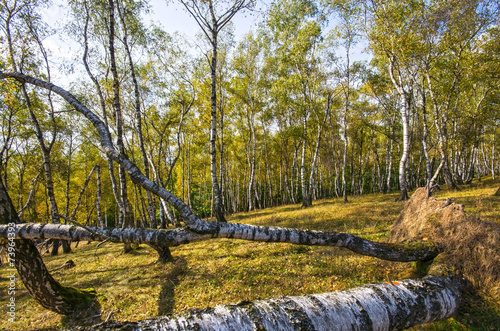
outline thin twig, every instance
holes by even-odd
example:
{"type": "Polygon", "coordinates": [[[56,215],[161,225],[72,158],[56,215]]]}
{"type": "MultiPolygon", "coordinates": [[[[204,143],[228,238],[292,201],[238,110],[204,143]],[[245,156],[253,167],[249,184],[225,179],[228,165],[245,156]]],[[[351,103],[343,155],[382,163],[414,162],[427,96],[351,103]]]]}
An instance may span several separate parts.
{"type": "Polygon", "coordinates": [[[110,311],[107,317],[104,322],[104,323],[108,322],[108,321],[113,313],[116,311],[113,310],[111,311],[110,311]]]}
{"type": "Polygon", "coordinates": [[[97,248],[107,242],[111,240],[111,238],[108,238],[103,241],[97,244],[96,247],[97,248]]]}

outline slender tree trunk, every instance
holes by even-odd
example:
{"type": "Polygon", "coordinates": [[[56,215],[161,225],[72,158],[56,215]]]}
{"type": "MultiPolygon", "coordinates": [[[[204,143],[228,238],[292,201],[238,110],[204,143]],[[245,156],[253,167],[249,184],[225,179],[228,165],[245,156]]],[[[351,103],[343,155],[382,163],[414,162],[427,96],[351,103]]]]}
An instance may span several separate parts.
{"type": "Polygon", "coordinates": [[[447,139],[447,131],[448,119],[447,115],[442,115],[442,114],[432,87],[432,80],[430,76],[429,70],[427,68],[426,75],[427,81],[429,86],[429,90],[433,105],[435,114],[435,118],[434,122],[437,130],[438,138],[438,145],[441,158],[442,168],[444,177],[447,184],[452,190],[458,189],[454,181],[449,168],[449,163],[447,153],[448,140],[447,139]]]}
{"type": "Polygon", "coordinates": [[[87,176],[82,187],[80,191],[74,208],[72,212],[69,217],[69,219],[74,220],[77,210],[81,203],[82,197],[90,181],[92,175],[97,168],[98,170],[98,165],[95,165],[87,176]]]}
{"type": "MultiPolygon", "coordinates": [[[[120,101],[120,92],[119,79],[116,65],[114,44],[115,34],[115,25],[114,0],[108,0],[109,22],[109,51],[112,75],[113,77],[113,108],[115,113],[116,121],[117,144],[118,150],[121,155],[126,155],[123,140],[123,116],[120,101]]],[[[122,207],[121,213],[123,218],[122,227],[124,228],[132,226],[132,217],[130,208],[130,204],[128,200],[126,173],[124,166],[120,163],[119,166],[120,198],[122,204],[121,209],[122,207]]],[[[131,248],[130,244],[124,244],[124,253],[129,252],[131,248]]]]}
{"type": "MultiPolygon", "coordinates": [[[[37,138],[42,153],[44,174],[45,174],[47,194],[50,202],[50,210],[51,220],[54,224],[59,221],[58,215],[59,215],[57,204],[55,199],[50,156],[51,151],[57,136],[57,129],[53,106],[50,114],[53,127],[52,139],[48,145],[45,142],[44,133],[33,110],[30,97],[29,96],[24,83],[22,83],[21,88],[29,115],[35,129],[35,135],[37,138]]],[[[7,13],[5,23],[5,27],[8,46],[11,63],[14,71],[18,71],[17,63],[15,58],[10,27],[11,20],[17,13],[15,7],[11,12],[7,6],[7,13]]],[[[51,255],[57,255],[58,253],[59,241],[55,241],[52,250],[51,255]]],[[[49,82],[50,80],[50,71],[47,58],[45,52],[44,53],[48,72],[49,82]]],[[[65,250],[68,251],[68,246],[65,245],[65,250]]],[[[49,99],[52,105],[50,94],[49,91],[49,99]]],[[[22,73],[22,67],[20,69],[22,73]]]]}
{"type": "Polygon", "coordinates": [[[409,120],[410,110],[410,102],[408,92],[404,90],[403,85],[401,82],[401,77],[397,78],[394,73],[394,64],[395,60],[392,56],[389,60],[390,72],[391,79],[399,95],[400,100],[401,114],[401,122],[403,130],[403,149],[399,165],[399,173],[400,195],[399,200],[408,200],[408,190],[406,176],[406,168],[409,154],[410,140],[409,120]]]}
{"type": "Polygon", "coordinates": [[[300,177],[302,193],[302,206],[303,208],[311,206],[310,205],[309,196],[307,184],[306,180],[305,167],[306,152],[307,142],[307,117],[304,113],[303,122],[303,131],[304,129],[303,137],[303,141],[301,157],[300,173],[300,177]]]}
{"type": "Polygon", "coordinates": [[[429,155],[429,151],[427,143],[428,135],[429,134],[428,129],[427,121],[426,100],[426,93],[422,84],[422,104],[423,104],[422,108],[423,118],[422,117],[423,124],[422,143],[423,151],[425,158],[426,180],[426,184],[430,189],[434,183],[431,183],[432,173],[431,164],[431,160],[429,155]]]}
{"type": "MultiPolygon", "coordinates": [[[[84,28],[84,53],[82,59],[86,70],[88,75],[94,84],[96,90],[99,97],[100,105],[105,126],[107,127],[109,126],[107,118],[106,103],[100,84],[98,80],[94,75],[90,69],[87,58],[88,58],[88,28],[90,17],[90,11],[88,7],[86,0],[84,4],[86,12],[86,20],[84,28]]],[[[118,206],[118,223],[115,222],[115,225],[121,226],[123,223],[124,214],[123,216],[124,208],[123,203],[118,192],[118,187],[114,173],[114,168],[112,160],[109,158],[107,159],[108,165],[108,169],[112,186],[113,195],[118,206]]],[[[116,210],[115,213],[116,216],[116,210]]]]}
{"type": "Polygon", "coordinates": [[[101,176],[100,165],[97,165],[96,168],[97,191],[96,204],[96,208],[97,216],[100,226],[102,227],[106,226],[107,220],[106,221],[102,218],[101,207],[101,195],[102,191],[101,186],[101,176]]]}
{"type": "Polygon", "coordinates": [[[491,168],[492,175],[492,179],[495,180],[495,175],[496,175],[495,171],[496,163],[496,153],[495,149],[496,139],[496,127],[494,127],[493,130],[494,130],[493,134],[492,149],[491,168]]]}
{"type": "Polygon", "coordinates": [[[346,132],[347,122],[347,121],[344,115],[344,145],[343,156],[342,177],[342,190],[343,202],[346,203],[348,202],[347,195],[347,173],[347,158],[348,144],[348,140],[346,132]]]}
{"type": "Polygon", "coordinates": [[[68,157],[66,183],[66,195],[65,216],[69,218],[69,213],[70,195],[69,191],[70,189],[71,169],[72,162],[73,146],[73,137],[74,136],[70,135],[70,144],[69,146],[68,157]]]}
{"type": "Polygon", "coordinates": [[[212,186],[213,190],[214,208],[213,212],[218,222],[226,222],[222,207],[222,198],[217,175],[216,141],[217,137],[217,85],[216,87],[217,62],[218,32],[217,34],[218,28],[217,23],[214,19],[213,23],[211,40],[212,48],[212,56],[210,68],[211,70],[211,118],[210,141],[211,169],[212,186]]]}
{"type": "MultiPolygon", "coordinates": [[[[142,128],[142,117],[140,96],[139,85],[136,78],[135,67],[133,62],[130,48],[128,42],[128,34],[127,23],[125,20],[118,1],[117,2],[117,8],[122,23],[123,33],[123,41],[128,60],[131,73],[131,76],[134,88],[135,106],[135,118],[136,130],[139,141],[140,150],[142,155],[145,176],[149,178],[150,174],[149,164],[145,147],[142,128]]],[[[157,227],[156,212],[156,207],[150,191],[146,191],[148,206],[148,214],[150,223],[150,227],[155,228],[157,227]]]]}
{"type": "Polygon", "coordinates": [[[323,120],[320,122],[318,117],[318,130],[316,140],[316,145],[314,154],[311,161],[311,167],[309,179],[309,183],[308,202],[308,206],[312,205],[313,195],[314,178],[314,174],[316,171],[316,165],[319,153],[322,135],[322,131],[330,112],[330,94],[328,97],[327,106],[323,120]]]}
{"type": "Polygon", "coordinates": [[[392,189],[391,186],[392,169],[393,157],[393,140],[391,136],[390,139],[388,135],[389,142],[388,140],[387,144],[386,165],[386,193],[390,193],[392,189]]]}
{"type": "MultiPolygon", "coordinates": [[[[297,203],[298,187],[299,183],[297,179],[297,181],[295,185],[294,184],[295,179],[294,176],[294,170],[297,166],[298,162],[298,150],[300,146],[295,140],[294,142],[294,156],[291,167],[291,178],[290,178],[292,198],[292,203],[297,203]]],[[[298,171],[296,175],[298,179],[298,176],[299,176],[298,171]]]]}

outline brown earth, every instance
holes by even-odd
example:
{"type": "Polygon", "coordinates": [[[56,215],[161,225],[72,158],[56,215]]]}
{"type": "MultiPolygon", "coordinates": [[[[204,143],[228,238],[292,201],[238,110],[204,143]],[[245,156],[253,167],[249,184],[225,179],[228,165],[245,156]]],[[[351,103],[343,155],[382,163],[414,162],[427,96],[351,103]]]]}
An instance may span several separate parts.
{"type": "Polygon", "coordinates": [[[467,215],[464,211],[464,206],[455,203],[448,199],[444,201],[439,201],[432,197],[428,198],[426,189],[420,188],[415,191],[397,220],[392,226],[389,241],[395,242],[413,238],[432,241],[438,244],[443,251],[441,261],[457,272],[461,273],[477,287],[487,292],[495,298],[500,299],[500,225],[496,223],[485,221],[474,215],[467,215]]]}

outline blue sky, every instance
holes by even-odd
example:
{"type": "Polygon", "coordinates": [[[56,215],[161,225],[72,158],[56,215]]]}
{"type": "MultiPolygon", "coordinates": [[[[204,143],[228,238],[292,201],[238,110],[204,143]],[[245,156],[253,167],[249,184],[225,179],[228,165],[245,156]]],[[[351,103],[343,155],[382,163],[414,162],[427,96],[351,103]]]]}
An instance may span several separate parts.
{"type": "MultiPolygon", "coordinates": [[[[50,51],[51,55],[53,82],[67,88],[72,81],[78,80],[79,74],[84,72],[81,62],[82,50],[80,46],[63,33],[56,33],[43,41],[46,48],[50,51]],[[60,66],[65,63],[73,63],[74,67],[74,73],[69,73],[60,66]]],[[[200,29],[193,18],[186,12],[178,0],[150,0],[151,10],[147,19],[156,24],[161,26],[169,33],[178,32],[193,41],[199,44],[197,39],[201,30],[200,29]]],[[[231,21],[235,40],[236,42],[240,40],[244,34],[251,30],[255,30],[260,18],[261,13],[266,10],[266,5],[270,0],[259,1],[258,9],[251,11],[243,11],[236,14],[231,21]]],[[[49,8],[41,11],[44,20],[53,28],[63,30],[65,25],[70,21],[65,6],[66,0],[54,0],[49,8]]],[[[362,44],[358,44],[353,51],[352,58],[356,60],[366,59],[370,57],[362,52],[362,44]]],[[[199,52],[199,48],[194,48],[193,52],[199,52]]],[[[343,54],[340,49],[338,54],[343,54]]],[[[197,56],[202,54],[193,54],[197,56]]]]}

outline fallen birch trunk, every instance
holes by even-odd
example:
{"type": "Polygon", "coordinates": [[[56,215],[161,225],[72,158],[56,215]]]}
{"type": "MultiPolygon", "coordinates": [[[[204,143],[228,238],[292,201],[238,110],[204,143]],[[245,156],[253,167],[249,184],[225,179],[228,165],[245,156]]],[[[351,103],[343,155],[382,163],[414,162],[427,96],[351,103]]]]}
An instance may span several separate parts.
{"type": "MultiPolygon", "coordinates": [[[[215,227],[213,231],[200,234],[185,228],[169,230],[160,230],[137,228],[105,228],[57,224],[23,223],[14,226],[16,238],[21,239],[44,239],[49,238],[76,241],[91,240],[107,240],[115,242],[161,245],[169,247],[216,238],[227,238],[266,242],[277,242],[304,245],[329,246],[343,247],[362,255],[375,257],[386,260],[403,262],[431,260],[439,254],[439,249],[434,243],[426,241],[406,241],[399,243],[381,243],[370,241],[348,233],[329,231],[316,231],[286,228],[267,227],[233,223],[214,223],[215,227]]],[[[8,229],[6,225],[0,225],[0,237],[6,237],[8,229]]]]}
{"type": "Polygon", "coordinates": [[[244,302],[234,305],[219,305],[214,308],[208,308],[201,310],[194,310],[170,317],[160,317],[134,322],[118,322],[114,321],[92,326],[92,330],[113,330],[117,329],[138,330],[201,330],[234,331],[257,330],[386,330],[401,329],[449,318],[453,315],[459,306],[461,296],[466,284],[461,278],[431,275],[421,279],[401,280],[397,285],[381,283],[371,284],[345,291],[290,297],[281,297],[251,302],[244,302]]]}

